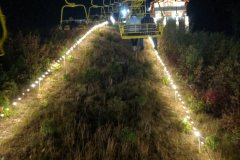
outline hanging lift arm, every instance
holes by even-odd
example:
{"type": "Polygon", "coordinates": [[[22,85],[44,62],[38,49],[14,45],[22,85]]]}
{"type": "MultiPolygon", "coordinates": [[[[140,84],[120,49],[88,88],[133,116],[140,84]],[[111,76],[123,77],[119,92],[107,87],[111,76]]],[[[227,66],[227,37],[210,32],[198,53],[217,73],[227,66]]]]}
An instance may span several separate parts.
{"type": "Polygon", "coordinates": [[[6,53],[5,52],[3,48],[3,45],[5,41],[7,38],[7,30],[5,17],[0,7],[0,20],[2,31],[2,36],[0,40],[0,56],[2,56],[6,53]]]}
{"type": "Polygon", "coordinates": [[[72,8],[79,7],[83,8],[86,16],[86,18],[88,23],[88,17],[87,10],[84,4],[78,4],[70,2],[67,1],[69,0],[65,0],[65,4],[66,3],[61,9],[60,25],[61,27],[63,23],[63,16],[65,7],[66,8],[72,8]]]}

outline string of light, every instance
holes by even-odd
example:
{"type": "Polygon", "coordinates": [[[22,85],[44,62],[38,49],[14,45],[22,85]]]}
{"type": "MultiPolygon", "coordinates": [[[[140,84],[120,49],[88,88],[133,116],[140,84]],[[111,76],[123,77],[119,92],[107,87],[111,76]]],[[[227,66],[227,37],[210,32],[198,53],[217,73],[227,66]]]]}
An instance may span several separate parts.
{"type": "MultiPolygon", "coordinates": [[[[17,98],[12,101],[12,106],[16,107],[16,106],[20,105],[19,104],[27,94],[28,93],[33,90],[37,88],[38,86],[40,89],[40,85],[43,80],[47,78],[50,74],[50,73],[54,72],[55,67],[61,65],[62,61],[63,62],[65,63],[65,59],[70,55],[77,46],[81,44],[83,40],[89,36],[92,32],[108,24],[108,22],[106,21],[94,26],[85,34],[79,39],[66,51],[64,55],[59,58],[56,62],[50,65],[49,69],[46,71],[39,77],[33,82],[35,83],[30,84],[28,88],[23,91],[17,98]]],[[[0,114],[0,117],[4,118],[6,114],[4,112],[0,114]]],[[[10,110],[8,106],[7,108],[3,109],[7,111],[9,111],[10,110]]]]}
{"type": "MultiPolygon", "coordinates": [[[[164,70],[164,76],[165,74],[167,78],[170,83],[170,85],[174,92],[175,96],[175,100],[181,103],[181,105],[185,114],[183,121],[187,123],[191,126],[191,131],[194,136],[198,139],[199,149],[199,153],[201,150],[201,145],[204,145],[204,142],[205,138],[204,138],[199,130],[198,128],[197,130],[196,124],[191,116],[190,111],[186,105],[185,101],[184,103],[183,97],[180,93],[177,86],[174,82],[172,77],[169,72],[167,68],[159,54],[158,51],[154,50],[154,53],[158,61],[162,66],[164,70]]],[[[154,49],[155,46],[153,41],[152,38],[149,37],[149,39],[154,49]]]]}

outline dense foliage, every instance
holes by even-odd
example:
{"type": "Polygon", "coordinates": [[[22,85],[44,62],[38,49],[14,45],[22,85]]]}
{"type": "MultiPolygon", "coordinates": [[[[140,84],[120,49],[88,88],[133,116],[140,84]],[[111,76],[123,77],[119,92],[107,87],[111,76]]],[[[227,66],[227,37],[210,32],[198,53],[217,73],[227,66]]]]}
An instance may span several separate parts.
{"type": "Polygon", "coordinates": [[[240,42],[226,36],[220,33],[205,33],[207,32],[186,33],[181,28],[177,29],[173,22],[169,22],[160,41],[161,45],[161,52],[168,60],[170,64],[176,68],[178,72],[182,77],[191,87],[195,91],[196,95],[195,96],[200,100],[194,100],[194,98],[189,98],[189,102],[191,107],[194,111],[206,113],[220,119],[222,122],[219,130],[220,132],[218,136],[224,139],[221,130],[225,131],[229,134],[227,139],[238,150],[240,146],[240,91],[240,42]]]}

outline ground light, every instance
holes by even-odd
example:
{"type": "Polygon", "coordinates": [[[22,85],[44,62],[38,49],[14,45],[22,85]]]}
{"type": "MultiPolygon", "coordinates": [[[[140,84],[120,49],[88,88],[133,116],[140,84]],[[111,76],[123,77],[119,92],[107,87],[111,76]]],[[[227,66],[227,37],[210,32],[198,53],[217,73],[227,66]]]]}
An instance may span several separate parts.
{"type": "MultiPolygon", "coordinates": [[[[198,142],[198,144],[199,154],[201,151],[201,145],[204,145],[204,141],[205,139],[201,134],[200,132],[195,125],[195,123],[191,116],[187,106],[186,106],[182,96],[179,91],[177,86],[174,82],[167,68],[159,54],[158,51],[154,50],[155,55],[159,63],[163,66],[164,70],[164,73],[167,77],[170,82],[171,87],[174,91],[175,97],[176,102],[178,100],[182,105],[183,110],[186,114],[184,121],[188,122],[190,124],[192,131],[193,135],[197,138],[198,142]],[[179,98],[176,98],[177,97],[179,98]]],[[[153,48],[154,46],[154,44],[152,38],[149,37],[149,39],[152,45],[153,48]]],[[[210,157],[209,158],[210,160],[210,157]]]]}
{"type": "MultiPolygon", "coordinates": [[[[51,64],[49,69],[43,73],[40,77],[36,78],[37,79],[33,82],[35,83],[30,84],[28,88],[23,91],[30,92],[32,90],[36,89],[37,84],[38,85],[40,89],[40,82],[47,78],[53,71],[55,65],[62,65],[63,60],[65,64],[65,56],[66,56],[70,55],[77,46],[81,44],[83,40],[89,36],[92,32],[108,24],[108,22],[106,21],[101,23],[97,25],[96,25],[93,27],[85,34],[74,43],[70,49],[68,49],[64,55],[58,59],[57,59],[55,63],[51,64]]],[[[16,105],[17,107],[22,99],[23,101],[23,99],[26,94],[25,92],[22,92],[21,95],[17,96],[16,101],[14,99],[12,102],[12,106],[16,107],[16,105]],[[17,102],[18,100],[18,104],[17,102]]],[[[6,114],[2,113],[0,115],[1,118],[4,118],[6,114]]],[[[6,108],[6,111],[10,110],[8,109],[10,108],[6,108]]]]}

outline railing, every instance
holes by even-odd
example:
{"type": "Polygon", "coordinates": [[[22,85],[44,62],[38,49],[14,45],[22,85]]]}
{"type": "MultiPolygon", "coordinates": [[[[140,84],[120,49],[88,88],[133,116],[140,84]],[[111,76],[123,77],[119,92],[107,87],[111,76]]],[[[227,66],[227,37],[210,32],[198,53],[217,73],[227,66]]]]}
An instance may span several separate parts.
{"type": "Polygon", "coordinates": [[[147,23],[145,24],[139,24],[135,25],[129,24],[120,24],[120,32],[123,39],[143,38],[148,38],[149,36],[154,37],[159,37],[161,34],[163,26],[160,24],[151,23],[147,23]]]}
{"type": "Polygon", "coordinates": [[[0,7],[0,20],[2,31],[2,37],[0,39],[0,56],[3,56],[5,53],[3,47],[3,45],[5,41],[7,38],[7,30],[5,17],[0,7]]]}

